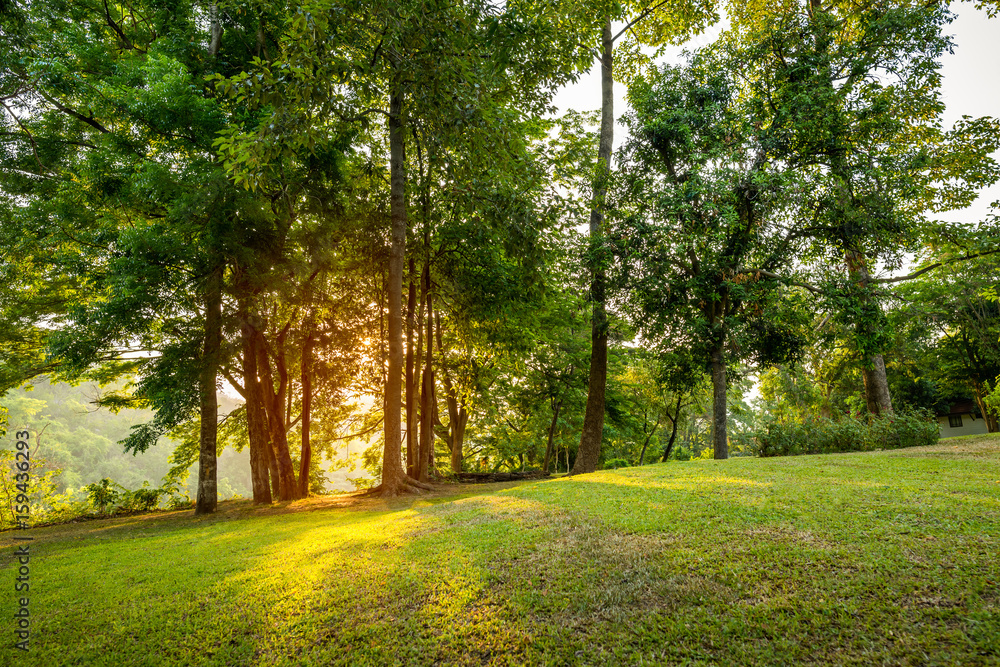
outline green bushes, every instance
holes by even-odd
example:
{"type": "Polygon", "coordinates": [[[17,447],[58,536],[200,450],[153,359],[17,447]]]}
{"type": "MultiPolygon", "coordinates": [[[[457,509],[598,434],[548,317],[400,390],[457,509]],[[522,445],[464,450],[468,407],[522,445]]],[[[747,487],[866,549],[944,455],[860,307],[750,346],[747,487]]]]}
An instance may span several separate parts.
{"type": "Polygon", "coordinates": [[[614,458],[607,461],[603,463],[603,469],[607,470],[610,469],[616,469],[620,468],[629,467],[634,465],[624,458],[614,458]]]}
{"type": "Polygon", "coordinates": [[[105,478],[98,482],[88,485],[84,487],[87,493],[88,498],[93,506],[102,514],[106,513],[107,509],[115,504],[118,500],[120,496],[120,486],[108,478],[105,478]]]}
{"type": "Polygon", "coordinates": [[[838,420],[815,418],[801,422],[781,421],[774,419],[765,419],[753,435],[755,442],[755,453],[762,457],[878,450],[931,445],[937,443],[939,436],[939,427],[931,415],[896,413],[879,417],[863,418],[843,416],[838,420]]]}
{"type": "Polygon", "coordinates": [[[171,495],[171,488],[149,488],[148,481],[142,487],[131,491],[110,479],[106,478],[98,482],[84,487],[91,503],[102,515],[107,513],[110,508],[115,513],[149,512],[158,507],[161,496],[171,495]]]}

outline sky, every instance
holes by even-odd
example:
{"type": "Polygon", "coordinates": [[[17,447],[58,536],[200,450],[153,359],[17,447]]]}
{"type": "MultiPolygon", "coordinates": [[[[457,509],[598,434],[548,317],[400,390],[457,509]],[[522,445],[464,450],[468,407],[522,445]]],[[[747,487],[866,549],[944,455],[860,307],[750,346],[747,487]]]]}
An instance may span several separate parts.
{"type": "MultiPolygon", "coordinates": [[[[954,53],[945,55],[942,61],[943,86],[942,95],[947,108],[944,117],[945,127],[950,126],[963,115],[978,116],[1000,116],[1000,18],[988,19],[985,13],[974,8],[971,3],[951,3],[951,10],[958,16],[948,29],[955,44],[954,53]]],[[[600,108],[600,68],[596,66],[576,83],[559,91],[553,103],[561,109],[591,110],[600,108]]],[[[952,221],[968,223],[982,220],[989,211],[991,203],[1000,199],[1000,184],[983,191],[976,203],[967,209],[942,214],[942,218],[952,221]]],[[[720,24],[687,43],[687,48],[696,48],[711,43],[721,31],[720,24]]],[[[615,116],[617,121],[627,110],[624,84],[615,83],[615,116]]],[[[678,63],[681,49],[677,48],[666,56],[666,62],[678,63]]],[[[615,149],[621,145],[622,126],[617,125],[615,149]]],[[[1000,161],[1000,153],[993,156],[1000,161]]]]}

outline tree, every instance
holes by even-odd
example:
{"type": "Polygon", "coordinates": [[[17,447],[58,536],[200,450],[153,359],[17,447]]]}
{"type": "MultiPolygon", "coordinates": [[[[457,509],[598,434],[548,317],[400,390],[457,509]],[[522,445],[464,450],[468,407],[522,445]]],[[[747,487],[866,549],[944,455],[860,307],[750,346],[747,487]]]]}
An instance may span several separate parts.
{"type": "Polygon", "coordinates": [[[6,288],[8,294],[49,278],[56,287],[44,301],[35,301],[36,328],[9,378],[15,383],[40,372],[56,372],[69,379],[91,376],[104,382],[130,374],[138,378],[132,395],[114,394],[102,399],[106,406],[147,405],[156,408],[154,420],[133,430],[123,444],[132,451],[145,451],[164,433],[198,415],[201,427],[198,513],[214,511],[216,504],[217,386],[228,349],[223,340],[232,265],[238,256],[273,241],[277,216],[269,203],[233,185],[224,172],[212,142],[240,108],[227,107],[204,78],[209,73],[228,73],[248,62],[265,45],[252,38],[274,14],[249,2],[250,12],[221,13],[211,4],[206,31],[202,6],[179,5],[166,12],[162,3],[152,0],[113,7],[99,3],[34,2],[25,32],[29,54],[12,66],[7,82],[17,82],[5,116],[4,190],[16,203],[7,209],[14,228],[3,237],[4,249],[22,256],[16,282],[6,288]],[[38,364],[29,352],[47,359],[38,364]]]}
{"type": "Polygon", "coordinates": [[[892,410],[883,354],[891,339],[879,303],[878,284],[895,280],[872,276],[872,266],[879,262],[889,271],[900,268],[907,252],[915,252],[921,240],[938,232],[925,216],[969,204],[981,186],[994,182],[1000,173],[989,155],[997,149],[1000,129],[994,118],[964,119],[949,131],[941,126],[939,60],[952,43],[942,32],[952,16],[939,3],[872,2],[859,9],[854,3],[808,1],[765,7],[757,4],[734,6],[732,38],[749,47],[744,72],[748,92],[771,135],[771,149],[811,181],[799,199],[800,237],[815,241],[809,258],[824,263],[831,311],[854,331],[854,344],[861,357],[868,411],[874,414],[892,410]]]}
{"type": "MultiPolygon", "coordinates": [[[[941,400],[971,394],[986,421],[989,432],[998,432],[997,416],[986,397],[997,388],[997,380],[1000,375],[1000,309],[996,299],[997,256],[993,254],[943,266],[897,288],[898,296],[902,299],[900,328],[919,337],[922,366],[928,376],[937,381],[941,400]]],[[[948,258],[948,248],[939,248],[937,253],[928,257],[925,263],[948,258]]],[[[989,230],[980,230],[980,239],[991,237],[989,230]]],[[[968,248],[952,248],[964,254],[968,248]]]]}
{"type": "Polygon", "coordinates": [[[625,37],[625,69],[619,72],[619,80],[628,81],[639,64],[649,61],[642,51],[643,46],[661,47],[668,43],[680,43],[717,19],[714,1],[674,2],[670,0],[645,1],[595,5],[596,14],[582,13],[601,32],[593,51],[601,66],[601,117],[597,163],[593,180],[589,230],[588,268],[591,274],[590,296],[592,301],[591,346],[587,402],[578,456],[573,470],[574,474],[594,472],[600,457],[604,422],[608,345],[608,320],[606,310],[605,241],[604,216],[614,137],[614,118],[615,42],[625,37]],[[612,26],[615,20],[626,23],[616,34],[612,26]]]}
{"type": "MultiPolygon", "coordinates": [[[[493,162],[488,171],[508,179],[522,171],[523,142],[516,133],[525,127],[518,115],[543,111],[551,87],[574,76],[577,52],[565,50],[565,36],[531,4],[511,3],[503,10],[477,3],[436,4],[414,3],[388,7],[381,3],[340,3],[326,0],[309,4],[295,15],[280,58],[254,76],[242,75],[225,84],[228,91],[251,100],[257,108],[270,107],[252,132],[234,132],[221,141],[236,179],[255,188],[259,166],[290,146],[313,147],[337,122],[368,130],[376,119],[386,119],[372,134],[389,146],[389,191],[386,280],[386,337],[388,350],[383,407],[385,418],[381,493],[391,496],[423,485],[407,475],[399,459],[403,376],[408,367],[404,358],[402,288],[407,261],[407,242],[413,243],[411,217],[417,211],[424,224],[424,266],[420,272],[427,319],[416,329],[426,336],[425,353],[429,359],[434,346],[432,300],[435,296],[427,279],[431,219],[441,211],[428,211],[427,195],[441,184],[456,193],[471,194],[481,185],[462,161],[481,167],[485,155],[493,162]],[[415,153],[420,207],[409,201],[415,153]],[[446,153],[460,154],[465,160],[447,160],[446,153]]],[[[434,390],[433,369],[425,363],[423,444],[429,450],[429,400],[434,390]]],[[[413,382],[407,377],[408,432],[413,433],[413,382]]],[[[510,190],[512,183],[502,183],[501,193],[510,190]]]]}
{"type": "Polygon", "coordinates": [[[735,82],[715,52],[705,51],[693,56],[687,67],[664,67],[647,78],[639,77],[629,91],[636,112],[627,117],[633,134],[622,151],[621,184],[614,196],[612,229],[616,257],[615,284],[644,343],[664,352],[686,347],[710,370],[714,394],[713,433],[715,458],[728,458],[726,396],[731,357],[766,364],[794,355],[799,344],[796,319],[774,316],[781,290],[775,274],[789,265],[796,247],[778,220],[790,178],[782,164],[773,162],[756,129],[758,118],[737,100],[735,82]]]}

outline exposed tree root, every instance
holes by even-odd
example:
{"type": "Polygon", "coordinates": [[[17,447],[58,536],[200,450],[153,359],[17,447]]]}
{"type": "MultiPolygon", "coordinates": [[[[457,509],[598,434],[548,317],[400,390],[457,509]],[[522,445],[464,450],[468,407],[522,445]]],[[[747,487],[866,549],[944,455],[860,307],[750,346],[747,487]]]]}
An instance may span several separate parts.
{"type": "Polygon", "coordinates": [[[386,498],[409,494],[421,494],[426,491],[432,491],[436,489],[433,486],[419,481],[409,476],[405,476],[392,484],[388,485],[384,482],[365,491],[362,495],[363,497],[376,496],[386,498]]]}

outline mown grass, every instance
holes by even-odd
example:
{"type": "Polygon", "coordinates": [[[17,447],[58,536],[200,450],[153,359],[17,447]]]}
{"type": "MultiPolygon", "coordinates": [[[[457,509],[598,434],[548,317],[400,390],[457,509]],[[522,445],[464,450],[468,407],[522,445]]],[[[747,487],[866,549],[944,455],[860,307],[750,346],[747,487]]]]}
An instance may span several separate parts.
{"type": "Polygon", "coordinates": [[[0,596],[5,610],[0,665],[464,665],[815,664],[1000,665],[1000,437],[951,440],[934,447],[873,453],[673,463],[532,483],[461,489],[463,494],[339,505],[318,499],[260,511],[238,503],[207,519],[180,513],[32,529],[30,653],[13,651],[11,533],[4,534],[0,596]]]}

